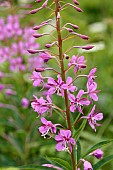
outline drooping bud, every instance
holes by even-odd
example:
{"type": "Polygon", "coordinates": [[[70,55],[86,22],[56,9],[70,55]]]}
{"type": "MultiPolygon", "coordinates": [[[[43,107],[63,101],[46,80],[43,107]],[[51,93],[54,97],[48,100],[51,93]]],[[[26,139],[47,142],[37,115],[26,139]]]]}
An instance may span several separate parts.
{"type": "Polygon", "coordinates": [[[79,2],[77,0],[73,0],[74,4],[79,5],[79,2]]]}
{"type": "Polygon", "coordinates": [[[43,25],[37,25],[39,26],[35,26],[31,29],[35,30],[39,30],[42,26],[43,25]]]}
{"type": "Polygon", "coordinates": [[[43,62],[47,62],[53,57],[47,52],[42,52],[44,53],[40,53],[39,57],[40,57],[45,61],[43,62]]]}
{"type": "Polygon", "coordinates": [[[31,14],[35,14],[36,13],[43,8],[41,7],[30,11],[29,13],[31,14]]]}
{"type": "Polygon", "coordinates": [[[47,6],[48,0],[47,0],[42,4],[42,8],[45,8],[47,6]]]}
{"type": "Polygon", "coordinates": [[[95,47],[91,45],[87,46],[73,46],[73,48],[80,48],[85,50],[89,50],[95,47]]]}
{"type": "Polygon", "coordinates": [[[74,6],[74,9],[76,9],[76,11],[80,12],[84,12],[83,11],[81,8],[74,6]]]}
{"type": "Polygon", "coordinates": [[[39,38],[45,35],[49,35],[45,33],[46,34],[33,34],[33,37],[38,38],[39,38]]]}
{"type": "Polygon", "coordinates": [[[70,32],[74,32],[73,31],[71,28],[67,28],[65,27],[66,30],[70,32]]]}
{"type": "Polygon", "coordinates": [[[39,52],[39,50],[28,49],[27,51],[32,54],[40,53],[39,52]]]}
{"type": "Polygon", "coordinates": [[[45,47],[48,48],[52,47],[55,43],[54,41],[53,43],[49,44],[45,44],[45,47]]]}
{"type": "Polygon", "coordinates": [[[78,29],[80,28],[76,25],[70,23],[69,25],[71,25],[74,29],[78,29]]]}
{"type": "Polygon", "coordinates": [[[72,34],[74,34],[85,40],[88,40],[90,38],[88,36],[81,34],[77,34],[79,33],[72,32],[72,34]]]}
{"type": "Polygon", "coordinates": [[[79,34],[78,36],[83,39],[86,40],[90,39],[89,38],[89,37],[85,35],[79,34]]]}
{"type": "Polygon", "coordinates": [[[46,70],[43,68],[35,68],[36,73],[37,72],[42,72],[46,70]]]}
{"type": "Polygon", "coordinates": [[[95,47],[93,46],[89,46],[91,45],[87,46],[83,46],[82,49],[89,50],[95,47]]]}

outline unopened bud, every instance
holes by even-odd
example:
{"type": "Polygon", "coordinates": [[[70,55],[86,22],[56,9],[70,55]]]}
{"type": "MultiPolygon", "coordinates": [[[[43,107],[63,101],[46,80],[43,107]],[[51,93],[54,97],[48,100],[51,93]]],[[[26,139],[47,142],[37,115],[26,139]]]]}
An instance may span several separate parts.
{"type": "Polygon", "coordinates": [[[78,36],[83,39],[86,40],[90,39],[89,38],[89,37],[85,35],[79,34],[78,36]]]}
{"type": "Polygon", "coordinates": [[[29,12],[30,14],[34,14],[38,12],[38,11],[42,9],[42,7],[35,9],[29,12]]]}
{"type": "Polygon", "coordinates": [[[38,38],[42,37],[44,34],[33,34],[33,37],[38,38]]]}
{"type": "Polygon", "coordinates": [[[77,0],[73,0],[74,4],[79,5],[79,2],[77,0]]]}
{"type": "Polygon", "coordinates": [[[72,32],[74,31],[70,28],[66,28],[67,31],[72,32]]]}
{"type": "Polygon", "coordinates": [[[81,8],[74,6],[73,6],[75,10],[76,8],[76,11],[80,12],[84,12],[83,11],[81,8]]]}
{"type": "Polygon", "coordinates": [[[36,73],[37,72],[42,72],[46,70],[43,68],[35,68],[36,73]]]}
{"type": "Polygon", "coordinates": [[[42,4],[42,8],[45,8],[47,6],[48,0],[47,0],[42,4]]]}
{"type": "Polygon", "coordinates": [[[50,43],[52,44],[45,44],[45,47],[48,48],[52,47],[55,43],[50,43]]]}
{"type": "Polygon", "coordinates": [[[43,26],[41,25],[37,26],[35,26],[31,29],[36,30],[38,30],[43,26]]]}
{"type": "Polygon", "coordinates": [[[71,24],[70,25],[75,29],[79,29],[79,27],[77,25],[71,24]]]}
{"type": "Polygon", "coordinates": [[[27,51],[32,54],[38,53],[38,50],[28,49],[27,51]]]}
{"type": "Polygon", "coordinates": [[[82,49],[89,50],[95,47],[93,46],[83,46],[82,49]]]}

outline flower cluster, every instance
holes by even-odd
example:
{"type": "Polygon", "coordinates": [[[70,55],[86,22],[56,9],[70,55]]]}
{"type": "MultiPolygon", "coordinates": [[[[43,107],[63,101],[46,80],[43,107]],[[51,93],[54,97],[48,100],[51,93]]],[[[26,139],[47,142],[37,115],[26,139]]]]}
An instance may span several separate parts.
{"type": "MultiPolygon", "coordinates": [[[[24,28],[20,24],[20,16],[16,15],[8,15],[7,18],[0,18],[0,42],[1,40],[0,47],[0,69],[1,67],[0,74],[0,78],[1,82],[0,86],[0,90],[4,95],[4,92],[7,96],[11,96],[18,95],[16,91],[18,91],[17,90],[14,83],[16,75],[22,75],[22,76],[24,80],[24,76],[37,67],[42,67],[43,63],[44,63],[44,59],[38,55],[40,55],[43,53],[37,54],[36,54],[31,58],[31,54],[26,50],[29,48],[39,49],[39,43],[36,43],[35,38],[31,35],[35,34],[36,31],[34,30],[30,27],[29,26],[24,28]]],[[[29,104],[29,103],[28,99],[24,96],[27,94],[22,94],[21,99],[21,105],[23,108],[27,108],[29,104]]]]}
{"type": "MultiPolygon", "coordinates": [[[[39,131],[45,139],[47,135],[54,138],[57,143],[56,148],[57,151],[68,151],[71,156],[73,168],[74,169],[75,165],[73,149],[77,145],[72,132],[72,128],[75,124],[84,119],[87,119],[89,124],[94,131],[96,131],[96,126],[101,126],[95,121],[99,121],[103,119],[103,114],[95,111],[96,107],[97,106],[93,103],[98,101],[98,96],[99,90],[97,90],[97,84],[95,80],[96,67],[90,70],[89,74],[81,74],[87,68],[86,61],[84,56],[75,55],[71,56],[67,53],[74,48],[81,48],[87,50],[93,49],[93,46],[75,46],[71,47],[64,52],[62,49],[62,45],[64,40],[66,41],[68,36],[74,35],[84,40],[88,40],[90,38],[87,36],[82,34],[78,34],[75,30],[80,28],[72,23],[67,23],[61,27],[60,20],[60,13],[66,6],[70,6],[78,12],[84,12],[76,5],[79,5],[78,1],[73,0],[74,5],[70,3],[64,3],[64,5],[58,0],[53,0],[53,4],[49,6],[49,10],[50,9],[55,12],[56,19],[56,23],[54,26],[51,22],[52,19],[43,22],[39,25],[32,28],[39,31],[39,30],[46,25],[50,25],[56,30],[57,36],[53,33],[33,34],[34,38],[39,38],[43,36],[50,35],[54,40],[50,43],[45,45],[46,49],[38,50],[30,48],[28,49],[29,53],[33,54],[42,52],[40,57],[44,59],[44,62],[48,63],[50,60],[54,60],[54,62],[57,62],[58,69],[52,67],[44,68],[45,67],[39,68],[37,67],[33,72],[31,78],[35,87],[42,85],[46,92],[46,100],[42,97],[39,98],[35,96],[31,104],[32,107],[39,117],[43,116],[41,119],[42,124],[39,128],[39,131]],[[67,124],[65,127],[59,124],[54,124],[50,121],[46,120],[45,115],[46,117],[49,110],[51,116],[53,116],[55,112],[51,113],[53,109],[57,109],[60,113],[64,119],[67,124]],[[57,96],[59,99],[63,99],[66,108],[58,107],[52,100],[53,96],[57,96]],[[86,86],[84,89],[80,89],[75,80],[85,78],[86,80],[86,86]],[[75,122],[70,119],[70,115],[73,114],[78,115],[78,113],[82,116],[75,122]],[[57,75],[53,77],[50,76],[48,78],[45,73],[46,70],[50,70],[48,71],[53,72],[57,75]],[[88,110],[87,108],[91,107],[92,109],[87,116],[84,110],[84,106],[88,110]],[[68,75],[70,69],[73,69],[74,74],[74,78],[68,75]],[[68,33],[66,37],[62,38],[62,31],[67,31],[68,33]],[[57,48],[59,53],[55,55],[53,47],[54,46],[57,48]],[[69,60],[68,61],[68,65],[64,64],[65,59],[69,60]],[[50,8],[55,3],[55,10],[50,8]],[[58,129],[57,126],[60,126],[60,130],[58,129]]],[[[87,161],[82,158],[78,161],[83,162],[84,170],[93,170],[92,165],[87,161]]],[[[48,8],[48,4],[48,0],[47,0],[40,6],[42,7],[34,9],[29,13],[34,14],[44,8],[48,8]]],[[[99,159],[102,158],[103,152],[99,149],[90,154],[99,159]]],[[[79,162],[76,168],[80,169],[79,162]]],[[[53,167],[49,163],[48,166],[53,167]]],[[[35,2],[42,2],[41,0],[35,2]]]]}

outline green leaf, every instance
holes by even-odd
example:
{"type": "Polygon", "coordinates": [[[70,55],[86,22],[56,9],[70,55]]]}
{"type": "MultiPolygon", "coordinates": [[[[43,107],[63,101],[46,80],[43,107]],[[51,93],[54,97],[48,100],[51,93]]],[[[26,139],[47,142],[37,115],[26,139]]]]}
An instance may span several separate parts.
{"type": "Polygon", "coordinates": [[[21,170],[22,169],[32,170],[30,169],[43,170],[49,169],[47,170],[53,170],[53,168],[41,166],[39,165],[24,165],[23,166],[19,166],[17,167],[21,170]]]}
{"type": "Polygon", "coordinates": [[[81,157],[81,146],[79,141],[75,142],[77,143],[77,163],[80,159],[81,157]]]}
{"type": "Polygon", "coordinates": [[[53,162],[58,164],[64,168],[66,169],[64,170],[72,170],[72,169],[69,163],[66,161],[60,158],[50,157],[48,158],[47,156],[47,159],[53,162]]]}
{"type": "Polygon", "coordinates": [[[86,154],[83,155],[82,158],[86,157],[88,154],[95,150],[99,148],[101,148],[105,146],[111,142],[113,142],[113,139],[109,140],[108,140],[100,142],[95,145],[89,149],[86,153],[86,154]]]}
{"type": "Polygon", "coordinates": [[[94,170],[96,170],[100,168],[109,162],[113,159],[113,155],[111,155],[103,159],[96,163],[93,167],[94,170]]]}
{"type": "Polygon", "coordinates": [[[81,124],[78,130],[75,132],[74,137],[77,141],[78,140],[81,133],[85,127],[87,120],[88,119],[84,119],[81,124]]]}

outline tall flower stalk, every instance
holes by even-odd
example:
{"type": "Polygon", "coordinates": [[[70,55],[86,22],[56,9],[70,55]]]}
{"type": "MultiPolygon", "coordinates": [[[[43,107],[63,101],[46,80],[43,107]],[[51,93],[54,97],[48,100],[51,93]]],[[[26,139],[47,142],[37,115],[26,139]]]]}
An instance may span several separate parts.
{"type": "MultiPolygon", "coordinates": [[[[48,134],[52,138],[54,138],[57,143],[56,148],[57,151],[67,151],[71,158],[72,167],[71,165],[72,170],[80,170],[82,163],[85,170],[92,170],[93,168],[90,162],[87,161],[81,157],[78,161],[77,156],[78,151],[76,137],[76,124],[87,119],[89,124],[94,131],[96,131],[95,126],[101,126],[95,121],[99,121],[103,119],[103,114],[95,111],[96,107],[93,103],[99,100],[97,95],[99,91],[97,89],[97,83],[93,81],[95,81],[96,75],[95,77],[96,68],[93,68],[88,75],[80,74],[86,67],[86,61],[83,56],[73,55],[72,58],[68,56],[68,52],[75,48],[79,48],[89,50],[94,47],[90,45],[82,46],[73,46],[68,49],[64,53],[63,47],[63,43],[68,37],[73,35],[78,37],[84,40],[88,40],[90,38],[87,36],[74,31],[80,27],[71,23],[66,23],[63,27],[61,24],[61,19],[60,12],[65,9],[66,6],[69,6],[73,8],[78,12],[84,12],[76,5],[79,5],[78,1],[74,0],[73,1],[74,4],[63,2],[59,0],[53,0],[51,5],[48,5],[49,1],[50,0],[46,0],[40,7],[29,12],[32,14],[34,14],[44,8],[47,8],[52,11],[55,15],[56,24],[54,26],[51,22],[52,19],[43,22],[39,25],[32,28],[35,30],[39,30],[46,25],[49,25],[53,27],[57,34],[55,37],[51,32],[49,35],[55,40],[51,43],[45,45],[46,49],[38,50],[28,49],[29,53],[33,54],[38,53],[45,63],[47,63],[51,60],[55,60],[60,68],[58,71],[53,68],[36,68],[31,77],[34,87],[42,85],[44,90],[45,97],[38,97],[34,95],[34,100],[30,103],[35,112],[37,112],[40,118],[42,124],[39,128],[39,131],[45,139],[48,134]],[[57,122],[54,124],[50,121],[46,120],[47,112],[50,112],[50,116],[53,116],[54,112],[52,111],[53,109],[58,110],[61,115],[65,121],[66,125],[65,127],[57,122]],[[86,91],[75,86],[76,82],[76,78],[77,79],[81,78],[87,78],[86,91]],[[56,94],[59,98],[63,98],[65,104],[65,108],[60,108],[52,101],[53,95],[56,94]],[[47,70],[53,71],[57,75],[57,79],[52,77],[46,77],[42,74],[47,70]],[[87,116],[84,112],[84,107],[87,107],[91,105],[92,110],[87,116]],[[74,79],[68,75],[68,71],[74,68],[74,79]],[[58,49],[58,55],[52,49],[52,45],[56,45],[58,49]],[[66,37],[62,38],[62,30],[66,30],[68,33],[66,37]],[[71,120],[71,115],[76,114],[76,120],[71,120]],[[69,59],[68,66],[65,66],[65,59],[69,59]],[[75,128],[75,132],[72,131],[73,127],[75,128]],[[66,27],[68,26],[73,28],[66,27]]],[[[103,157],[103,153],[99,148],[89,155],[97,154],[96,157],[101,159],[103,157]]],[[[39,38],[48,34],[49,33],[38,34],[33,35],[35,38],[39,38]]],[[[42,166],[54,167],[54,165],[49,164],[45,164],[42,166]]],[[[42,2],[41,0],[36,0],[37,3],[42,2]]]]}

